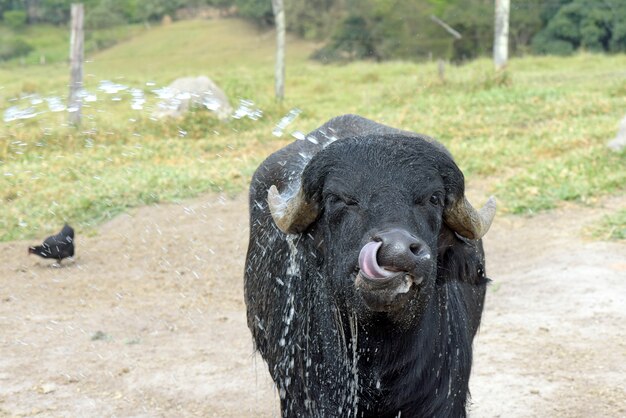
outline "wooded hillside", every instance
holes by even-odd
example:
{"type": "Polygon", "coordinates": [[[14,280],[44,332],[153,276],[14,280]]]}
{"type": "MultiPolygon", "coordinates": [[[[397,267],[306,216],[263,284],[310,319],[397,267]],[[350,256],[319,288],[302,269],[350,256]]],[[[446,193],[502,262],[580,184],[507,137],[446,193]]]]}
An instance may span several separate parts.
{"type": "MultiPolygon", "coordinates": [[[[292,0],[285,3],[288,31],[303,38],[323,41],[323,46],[313,56],[324,62],[340,60],[370,59],[379,60],[399,59],[420,60],[431,58],[449,59],[458,62],[489,54],[492,48],[494,12],[493,0],[292,0]],[[453,37],[434,20],[442,20],[463,36],[459,40],[453,37]]],[[[521,55],[529,53],[567,55],[581,49],[596,52],[626,52],[626,2],[619,0],[513,0],[511,4],[510,29],[510,49],[513,55],[521,55]]],[[[86,12],[86,26],[88,30],[102,29],[132,23],[148,23],[161,20],[166,17],[173,19],[207,15],[206,11],[211,10],[214,15],[236,15],[250,19],[262,26],[274,25],[270,0],[84,0],[86,12]]],[[[6,36],[0,51],[0,61],[27,54],[33,48],[19,32],[24,26],[45,23],[57,25],[67,25],[72,0],[0,0],[1,25],[13,29],[13,36],[6,36]]]]}

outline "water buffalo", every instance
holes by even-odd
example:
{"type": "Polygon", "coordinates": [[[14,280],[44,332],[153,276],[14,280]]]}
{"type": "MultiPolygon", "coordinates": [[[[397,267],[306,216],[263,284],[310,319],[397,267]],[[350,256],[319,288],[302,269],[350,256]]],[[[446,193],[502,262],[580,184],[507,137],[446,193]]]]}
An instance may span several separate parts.
{"type": "Polygon", "coordinates": [[[478,211],[464,197],[464,176],[444,146],[426,136],[391,128],[355,115],[346,115],[334,118],[302,139],[275,152],[258,167],[250,185],[250,236],[245,269],[245,295],[248,323],[257,349],[264,358],[278,390],[283,417],[465,417],[472,356],[472,341],[480,324],[487,281],[481,237],[487,232],[496,211],[493,197],[478,211]]]}

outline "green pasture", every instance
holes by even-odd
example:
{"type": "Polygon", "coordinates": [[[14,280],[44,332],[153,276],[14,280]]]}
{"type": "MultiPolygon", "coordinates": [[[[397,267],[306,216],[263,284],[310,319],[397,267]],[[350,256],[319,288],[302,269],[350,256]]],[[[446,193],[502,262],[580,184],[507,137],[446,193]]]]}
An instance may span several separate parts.
{"type": "MultiPolygon", "coordinates": [[[[26,26],[15,32],[0,24],[0,40],[18,38],[27,42],[32,48],[31,52],[22,57],[3,64],[6,67],[18,68],[25,65],[64,63],[68,61],[69,55],[69,29],[64,25],[39,24],[26,26]]],[[[147,29],[142,25],[127,25],[86,32],[84,42],[85,50],[88,55],[132,38],[147,29]]]]}
{"type": "MultiPolygon", "coordinates": [[[[133,36],[100,53],[89,55],[85,68],[85,89],[97,93],[98,101],[86,104],[80,128],[66,126],[66,112],[41,114],[33,118],[0,123],[0,240],[28,238],[57,230],[64,220],[85,231],[133,206],[180,199],[210,190],[236,194],[244,191],[256,166],[271,152],[293,140],[292,131],[308,132],[335,115],[353,112],[384,123],[436,137],[451,150],[470,185],[479,183],[486,193],[496,194],[502,212],[528,214],[557,207],[562,200],[591,204],[604,195],[625,193],[626,187],[626,154],[611,152],[604,145],[615,136],[619,121],[626,113],[626,56],[581,54],[570,58],[532,57],[511,60],[506,74],[494,74],[490,60],[477,60],[462,66],[446,66],[445,80],[439,78],[436,63],[362,62],[338,66],[324,66],[307,59],[317,46],[297,39],[288,39],[286,97],[282,104],[274,101],[274,33],[260,31],[237,19],[176,22],[170,25],[137,30],[133,36]],[[264,114],[259,120],[243,119],[220,123],[200,108],[180,120],[154,121],[150,110],[157,101],[151,91],[181,76],[207,75],[223,88],[235,109],[241,99],[251,100],[264,114]],[[131,110],[129,92],[118,93],[118,101],[97,90],[99,81],[105,79],[144,90],[148,102],[143,110],[131,110]],[[270,133],[279,119],[296,106],[303,111],[280,138],[270,133]]],[[[13,62],[0,67],[0,113],[10,106],[23,106],[30,99],[19,98],[30,95],[66,97],[69,71],[66,62],[20,65],[13,62]]],[[[617,213],[610,223],[614,229],[623,230],[624,216],[617,213]]]]}

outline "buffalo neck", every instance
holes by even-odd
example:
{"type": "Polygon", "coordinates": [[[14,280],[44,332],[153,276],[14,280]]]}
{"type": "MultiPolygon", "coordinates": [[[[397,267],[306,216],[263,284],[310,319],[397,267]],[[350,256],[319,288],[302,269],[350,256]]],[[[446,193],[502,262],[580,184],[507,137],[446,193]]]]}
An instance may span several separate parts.
{"type": "Polygon", "coordinates": [[[421,317],[415,321],[414,326],[399,331],[392,321],[382,313],[368,319],[365,323],[357,321],[356,328],[349,319],[342,321],[347,352],[355,355],[344,357],[353,364],[347,367],[355,370],[354,378],[359,380],[355,384],[358,389],[359,403],[365,416],[396,416],[400,410],[403,416],[411,416],[411,411],[421,411],[419,416],[463,416],[467,394],[464,389],[469,378],[471,366],[471,334],[464,305],[451,302],[459,297],[461,284],[455,281],[436,285],[435,291],[421,317]],[[384,399],[393,400],[393,404],[384,404],[384,399]]]}

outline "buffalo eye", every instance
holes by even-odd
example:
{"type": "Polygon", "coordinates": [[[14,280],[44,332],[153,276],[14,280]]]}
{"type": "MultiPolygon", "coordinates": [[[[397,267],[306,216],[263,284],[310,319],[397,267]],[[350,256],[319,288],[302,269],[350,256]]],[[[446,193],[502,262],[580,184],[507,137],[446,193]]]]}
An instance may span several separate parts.
{"type": "Polygon", "coordinates": [[[430,203],[436,206],[442,206],[443,204],[443,199],[441,195],[442,194],[436,193],[429,198],[430,203]]]}
{"type": "Polygon", "coordinates": [[[358,206],[358,202],[356,199],[349,196],[336,194],[329,194],[327,198],[330,204],[334,206],[353,208],[358,206]]]}

